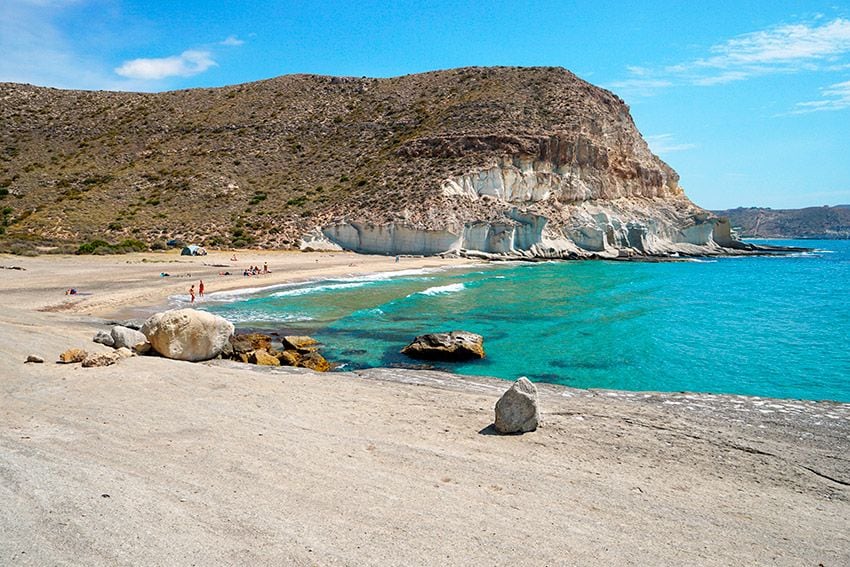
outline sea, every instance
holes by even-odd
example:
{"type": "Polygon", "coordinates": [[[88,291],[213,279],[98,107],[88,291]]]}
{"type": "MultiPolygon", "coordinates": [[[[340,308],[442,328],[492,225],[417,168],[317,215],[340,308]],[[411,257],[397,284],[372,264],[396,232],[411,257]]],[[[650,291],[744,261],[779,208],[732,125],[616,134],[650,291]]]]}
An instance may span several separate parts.
{"type": "Polygon", "coordinates": [[[460,363],[434,363],[426,366],[459,374],[491,376],[513,381],[521,375],[533,380],[575,387],[638,391],[705,392],[781,398],[850,402],[850,241],[759,241],[757,242],[812,248],[807,252],[788,255],[693,259],[668,262],[569,261],[534,263],[517,262],[480,264],[445,270],[414,270],[304,282],[242,292],[211,294],[203,308],[228,318],[239,328],[279,333],[312,335],[323,344],[322,353],[343,370],[377,367],[423,367],[399,352],[418,334],[462,329],[483,335],[486,359],[460,363]]]}

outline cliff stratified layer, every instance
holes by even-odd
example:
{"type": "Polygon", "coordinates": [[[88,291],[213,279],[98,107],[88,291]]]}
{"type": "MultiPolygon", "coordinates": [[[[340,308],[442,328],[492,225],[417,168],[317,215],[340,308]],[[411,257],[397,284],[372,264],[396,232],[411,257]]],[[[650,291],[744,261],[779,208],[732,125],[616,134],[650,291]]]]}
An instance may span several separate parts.
{"type": "Polygon", "coordinates": [[[689,254],[721,254],[740,245],[730,238],[728,224],[691,203],[678,185],[678,174],[649,151],[622,100],[560,68],[466,68],[386,79],[348,78],[295,75],[231,87],[150,94],[68,91],[10,84],[0,84],[0,180],[6,239],[66,241],[139,239],[149,242],[178,238],[211,246],[340,247],[364,252],[565,257],[689,254]]]}

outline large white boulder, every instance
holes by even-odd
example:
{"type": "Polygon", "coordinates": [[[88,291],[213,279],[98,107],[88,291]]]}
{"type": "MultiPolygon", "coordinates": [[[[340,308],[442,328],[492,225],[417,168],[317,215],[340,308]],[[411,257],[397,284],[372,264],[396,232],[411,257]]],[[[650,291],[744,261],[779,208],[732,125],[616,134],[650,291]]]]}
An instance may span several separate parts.
{"type": "Polygon", "coordinates": [[[223,318],[204,311],[189,309],[178,309],[155,314],[146,321],[142,327],[142,332],[155,350],[164,357],[180,360],[199,361],[211,359],[219,355],[229,343],[229,338],[234,332],[234,325],[223,318]]]}

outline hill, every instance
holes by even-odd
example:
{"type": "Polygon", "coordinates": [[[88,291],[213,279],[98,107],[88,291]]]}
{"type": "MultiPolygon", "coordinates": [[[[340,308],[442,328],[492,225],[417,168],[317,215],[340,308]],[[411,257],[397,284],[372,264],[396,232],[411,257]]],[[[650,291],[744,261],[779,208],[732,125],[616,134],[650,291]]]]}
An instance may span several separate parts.
{"type": "Polygon", "coordinates": [[[838,205],[833,207],[828,206],[797,209],[777,209],[753,207],[714,211],[717,215],[729,218],[732,225],[741,237],[766,238],[831,239],[850,239],[850,205],[838,205]]]}
{"type": "Polygon", "coordinates": [[[731,245],[727,226],[685,198],[674,171],[650,152],[620,98],[559,68],[466,68],[385,79],[293,75],[237,86],[149,94],[139,93],[69,91],[16,84],[0,84],[0,203],[5,244],[78,243],[97,238],[113,242],[130,238],[150,244],[174,238],[216,246],[347,248],[366,252],[430,254],[444,252],[562,257],[686,253],[723,253],[731,245]]]}

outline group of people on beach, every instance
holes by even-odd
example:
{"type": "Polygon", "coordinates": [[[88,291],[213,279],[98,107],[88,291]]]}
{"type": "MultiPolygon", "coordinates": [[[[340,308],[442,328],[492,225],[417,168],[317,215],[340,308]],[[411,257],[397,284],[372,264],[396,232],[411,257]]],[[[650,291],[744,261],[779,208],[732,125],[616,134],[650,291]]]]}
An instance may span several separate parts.
{"type": "Polygon", "coordinates": [[[271,273],[268,267],[267,262],[264,262],[261,270],[259,266],[250,266],[243,271],[243,276],[250,276],[254,275],[267,274],[271,273]]]}
{"type": "MultiPolygon", "coordinates": [[[[248,276],[264,274],[270,274],[271,272],[268,267],[268,263],[264,261],[262,268],[258,266],[250,266],[243,271],[243,276],[248,276]]],[[[203,298],[205,293],[205,285],[202,279],[200,280],[198,286],[196,296],[195,286],[193,283],[188,290],[190,301],[190,303],[195,303],[196,297],[203,298]]],[[[230,275],[229,271],[225,272],[219,272],[219,275],[230,275]]],[[[236,261],[236,256],[234,255],[231,259],[231,261],[236,261]]]]}

